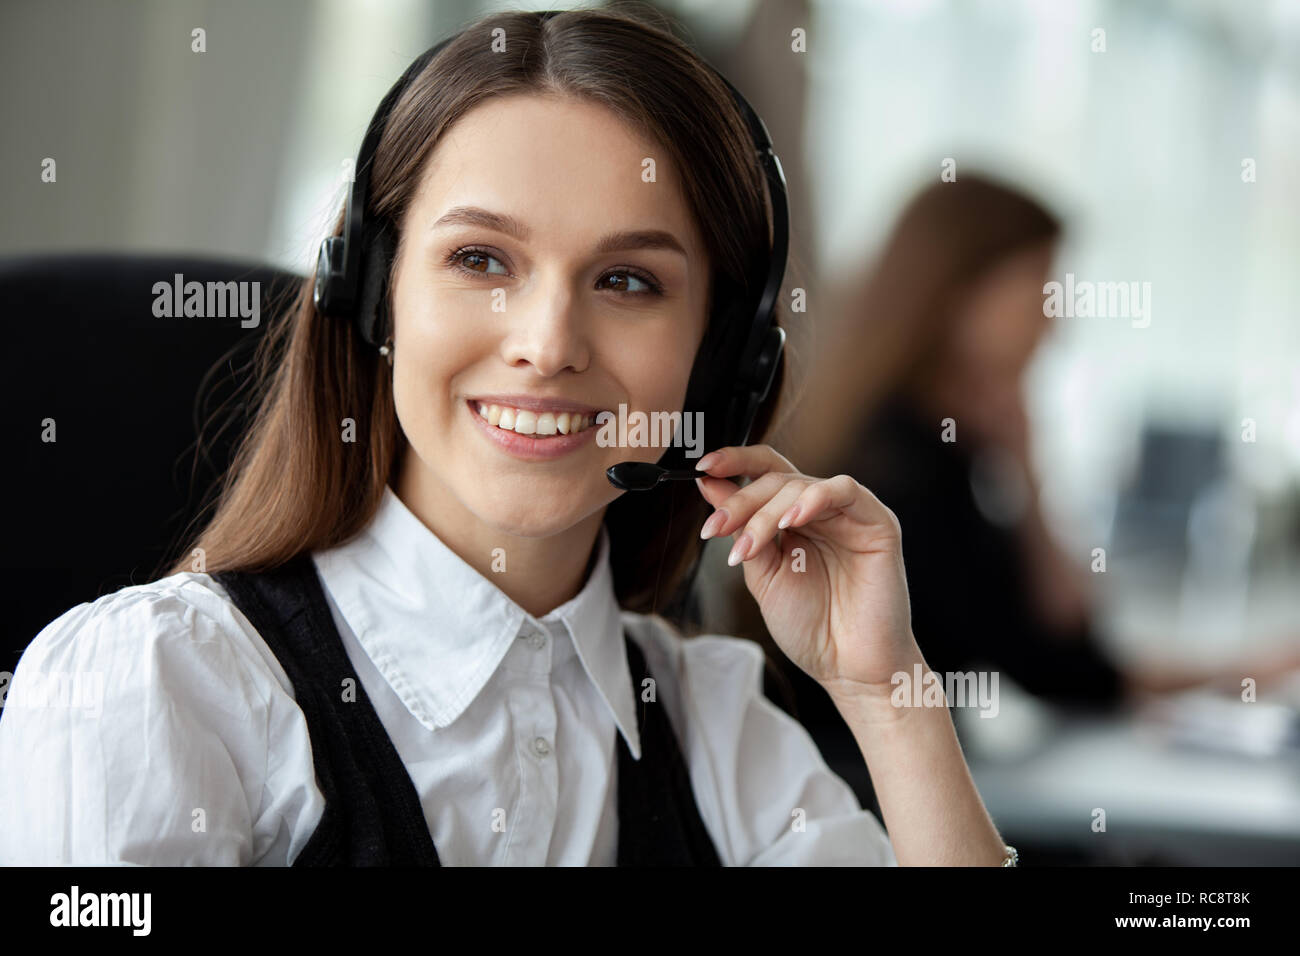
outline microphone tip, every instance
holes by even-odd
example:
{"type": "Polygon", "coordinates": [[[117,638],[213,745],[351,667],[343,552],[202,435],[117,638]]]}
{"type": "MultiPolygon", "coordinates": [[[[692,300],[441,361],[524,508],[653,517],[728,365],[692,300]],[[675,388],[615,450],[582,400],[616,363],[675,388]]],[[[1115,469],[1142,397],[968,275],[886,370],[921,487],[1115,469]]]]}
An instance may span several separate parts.
{"type": "Polygon", "coordinates": [[[629,461],[616,464],[606,470],[607,478],[613,486],[626,491],[642,491],[652,489],[658,482],[665,470],[653,463],[629,461]]]}

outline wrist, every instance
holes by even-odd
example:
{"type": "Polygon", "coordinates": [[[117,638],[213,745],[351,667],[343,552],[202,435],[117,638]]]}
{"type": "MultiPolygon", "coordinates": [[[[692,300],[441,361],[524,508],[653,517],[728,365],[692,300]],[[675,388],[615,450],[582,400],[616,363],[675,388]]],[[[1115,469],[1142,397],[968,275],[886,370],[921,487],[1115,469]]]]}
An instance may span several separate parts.
{"type": "Polygon", "coordinates": [[[913,696],[909,686],[920,677],[922,681],[929,670],[914,639],[911,648],[887,680],[878,682],[863,682],[844,679],[833,679],[819,682],[843,717],[852,725],[856,719],[872,723],[892,722],[905,718],[914,708],[910,706],[913,696]]]}

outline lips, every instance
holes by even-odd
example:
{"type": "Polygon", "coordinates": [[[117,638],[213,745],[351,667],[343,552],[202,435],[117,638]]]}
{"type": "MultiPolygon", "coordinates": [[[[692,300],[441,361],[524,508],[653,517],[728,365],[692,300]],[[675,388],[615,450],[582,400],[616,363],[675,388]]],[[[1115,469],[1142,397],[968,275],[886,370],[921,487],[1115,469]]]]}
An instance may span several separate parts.
{"type": "Polygon", "coordinates": [[[473,425],[500,449],[515,458],[527,461],[543,461],[559,458],[593,441],[598,429],[591,427],[599,411],[588,406],[573,405],[536,399],[527,402],[535,406],[551,404],[551,408],[527,408],[516,397],[510,400],[519,404],[506,404],[474,398],[465,401],[466,412],[473,420],[473,425]],[[491,422],[494,407],[496,422],[491,422]]]}

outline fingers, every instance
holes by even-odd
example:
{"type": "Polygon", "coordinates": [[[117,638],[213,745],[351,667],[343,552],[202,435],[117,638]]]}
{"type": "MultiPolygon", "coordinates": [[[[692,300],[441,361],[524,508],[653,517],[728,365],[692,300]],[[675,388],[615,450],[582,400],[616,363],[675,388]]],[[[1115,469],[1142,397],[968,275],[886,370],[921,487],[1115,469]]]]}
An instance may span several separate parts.
{"type": "Polygon", "coordinates": [[[769,445],[752,446],[730,446],[711,452],[697,462],[697,469],[704,473],[696,483],[706,501],[718,510],[705,522],[700,535],[704,540],[719,535],[729,535],[752,516],[787,481],[799,474],[793,465],[769,445]],[[749,477],[757,479],[742,489],[734,482],[728,481],[727,477],[749,477]]]}
{"type": "Polygon", "coordinates": [[[740,476],[755,478],[769,472],[798,473],[798,468],[768,445],[749,446],[732,446],[721,448],[706,455],[697,462],[696,469],[720,478],[740,476]]]}
{"type": "Polygon", "coordinates": [[[885,541],[897,542],[902,536],[896,517],[877,497],[845,473],[825,480],[803,475],[787,460],[769,446],[726,447],[703,457],[696,467],[707,473],[696,480],[704,499],[716,509],[701,529],[701,538],[737,535],[728,563],[732,565],[755,558],[782,530],[799,528],[840,515],[850,517],[863,532],[855,536],[864,548],[875,549],[885,541]],[[727,478],[744,476],[755,479],[742,488],[727,478]]]}
{"type": "Polygon", "coordinates": [[[813,522],[844,513],[862,524],[880,528],[886,535],[896,538],[902,537],[898,519],[876,496],[848,475],[843,474],[827,479],[814,481],[804,488],[803,492],[777,523],[781,530],[803,527],[813,522]]]}
{"type": "Polygon", "coordinates": [[[715,508],[719,507],[726,499],[740,490],[738,485],[726,479],[701,476],[696,478],[696,484],[705,500],[715,508]]]}
{"type": "MultiPolygon", "coordinates": [[[[743,488],[736,490],[715,505],[718,509],[705,524],[701,533],[702,538],[730,535],[749,521],[753,514],[771,499],[783,485],[801,476],[787,474],[767,473],[743,488]]],[[[728,482],[710,478],[697,481],[717,489],[717,483],[735,486],[728,482]]]]}
{"type": "Polygon", "coordinates": [[[756,556],[773,540],[779,531],[778,521],[802,495],[811,479],[792,478],[785,483],[759,507],[753,513],[744,524],[743,532],[737,536],[728,559],[728,565],[733,566],[756,556]]]}

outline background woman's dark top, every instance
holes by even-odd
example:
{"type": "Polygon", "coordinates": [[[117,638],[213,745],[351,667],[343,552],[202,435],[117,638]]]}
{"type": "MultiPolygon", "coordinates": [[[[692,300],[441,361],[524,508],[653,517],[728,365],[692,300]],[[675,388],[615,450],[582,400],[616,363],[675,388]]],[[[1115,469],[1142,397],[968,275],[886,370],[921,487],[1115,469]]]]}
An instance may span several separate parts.
{"type": "Polygon", "coordinates": [[[875,493],[900,519],[914,633],[929,668],[939,673],[970,670],[980,665],[997,669],[1030,692],[1063,706],[1104,707],[1117,703],[1122,694],[1121,674],[1097,643],[1088,623],[1071,633],[1054,632],[1042,624],[1033,609],[1021,550],[1013,530],[993,523],[980,510],[971,484],[972,461],[966,445],[941,441],[941,424],[925,421],[901,399],[884,402],[847,459],[836,470],[848,473],[875,493]]]}

